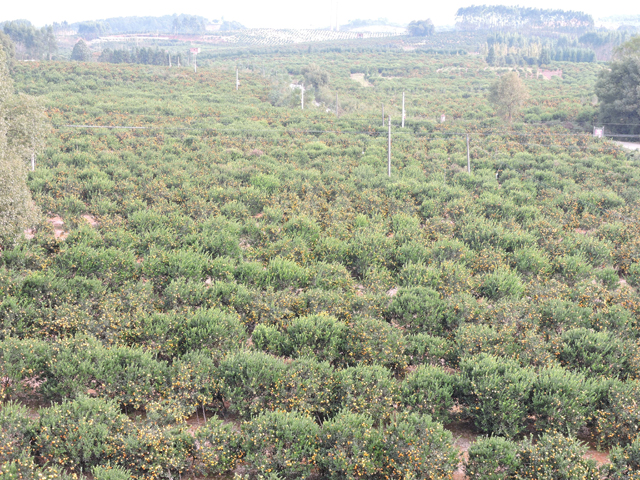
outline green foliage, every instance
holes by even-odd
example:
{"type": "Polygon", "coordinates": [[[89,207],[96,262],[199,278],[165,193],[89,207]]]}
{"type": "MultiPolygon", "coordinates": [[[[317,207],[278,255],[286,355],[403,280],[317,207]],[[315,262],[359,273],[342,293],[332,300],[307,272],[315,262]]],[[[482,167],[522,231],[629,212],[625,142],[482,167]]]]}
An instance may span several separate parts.
{"type": "Polygon", "coordinates": [[[454,405],[453,396],[456,379],[439,367],[422,365],[406,376],[400,386],[400,396],[402,404],[408,409],[423,414],[429,414],[434,420],[445,423],[450,419],[450,410],[454,405]]]}
{"type": "Polygon", "coordinates": [[[405,337],[406,345],[405,354],[407,358],[407,362],[411,365],[420,365],[422,364],[431,365],[445,361],[451,356],[451,346],[449,340],[437,337],[424,333],[413,335],[409,335],[405,337]]]}
{"type": "Polygon", "coordinates": [[[85,41],[82,38],[75,43],[71,56],[71,60],[82,62],[86,62],[91,61],[92,57],[92,53],[85,41]]]}
{"type": "Polygon", "coordinates": [[[637,83],[640,76],[640,57],[636,55],[625,55],[610,64],[610,68],[600,73],[598,81],[595,87],[595,91],[599,101],[600,109],[599,120],[605,123],[611,123],[622,124],[612,126],[612,131],[621,134],[633,134],[638,132],[638,127],[632,125],[640,123],[640,114],[635,107],[638,101],[638,93],[633,89],[628,89],[626,85],[637,83]]]}
{"type": "Polygon", "coordinates": [[[34,446],[40,456],[47,461],[78,472],[80,468],[89,468],[99,465],[106,459],[116,458],[124,452],[121,436],[131,428],[131,420],[121,413],[115,402],[87,397],[81,397],[71,402],[64,401],[60,404],[41,410],[34,446]]]}
{"type": "Polygon", "coordinates": [[[193,436],[184,427],[162,427],[155,425],[147,425],[134,428],[126,437],[122,438],[122,456],[115,459],[120,465],[132,472],[132,476],[139,478],[147,478],[170,479],[185,473],[190,465],[190,459],[194,456],[195,446],[193,436]]]}
{"type": "Polygon", "coordinates": [[[469,447],[468,454],[468,460],[465,465],[465,473],[470,480],[504,480],[514,478],[520,464],[520,460],[518,456],[519,450],[519,445],[511,440],[499,437],[480,437],[469,447]]]}
{"type": "Polygon", "coordinates": [[[339,407],[340,402],[338,390],[340,386],[340,377],[327,362],[319,362],[311,358],[303,358],[295,360],[288,364],[286,369],[275,388],[277,398],[274,402],[283,410],[290,411],[296,411],[319,421],[334,414],[339,407]]]}
{"type": "Polygon", "coordinates": [[[167,370],[166,362],[156,361],[151,353],[142,350],[124,347],[116,347],[104,351],[104,357],[101,361],[99,374],[104,389],[104,393],[107,397],[116,399],[121,405],[135,409],[142,408],[146,402],[159,399],[165,387],[165,381],[167,370]]]}
{"type": "Polygon", "coordinates": [[[399,325],[406,327],[408,331],[429,333],[433,335],[441,335],[449,328],[448,321],[448,306],[446,302],[440,298],[440,294],[429,288],[417,286],[415,287],[401,288],[393,298],[389,310],[391,317],[397,321],[399,325]]]}
{"type": "Polygon", "coordinates": [[[470,479],[535,479],[556,480],[580,478],[595,480],[600,478],[595,461],[583,458],[588,446],[575,439],[555,433],[542,435],[535,443],[530,437],[519,444],[509,440],[496,437],[490,437],[482,438],[474,443],[469,450],[469,457],[465,469],[470,479]]]}
{"type": "Polygon", "coordinates": [[[574,369],[582,370],[591,374],[610,376],[618,376],[627,377],[631,372],[629,366],[629,355],[633,350],[629,351],[624,341],[616,337],[606,330],[599,332],[584,328],[577,328],[566,331],[562,336],[562,346],[558,358],[562,364],[574,369]]]}
{"type": "Polygon", "coordinates": [[[393,416],[388,425],[376,427],[374,419],[367,415],[343,411],[332,419],[325,422],[320,435],[320,449],[319,462],[321,470],[328,478],[335,479],[422,478],[431,480],[450,478],[457,465],[457,452],[453,446],[451,434],[427,415],[410,414],[393,416]]]}
{"type": "Polygon", "coordinates": [[[580,427],[586,424],[591,418],[596,398],[595,385],[580,374],[570,372],[560,367],[550,367],[539,371],[534,381],[531,396],[530,412],[536,417],[535,428],[540,432],[558,432],[570,436],[575,435],[580,427]]]}
{"type": "Polygon", "coordinates": [[[265,475],[276,473],[284,478],[294,478],[307,477],[316,466],[319,447],[320,428],[312,419],[296,412],[287,412],[276,411],[260,414],[242,425],[242,432],[245,439],[246,460],[251,462],[260,474],[265,475]]]}
{"type": "Polygon", "coordinates": [[[227,473],[233,471],[238,463],[244,457],[243,440],[239,432],[235,431],[232,425],[214,417],[209,419],[206,424],[198,429],[195,434],[198,444],[196,455],[198,461],[202,463],[204,470],[207,475],[218,475],[227,473]]]}
{"type": "Polygon", "coordinates": [[[224,397],[230,404],[229,409],[242,417],[247,418],[258,414],[262,411],[273,409],[278,399],[275,397],[276,389],[286,370],[286,364],[280,360],[262,352],[241,351],[236,353],[231,353],[221,360],[218,371],[223,383],[222,392],[224,397]]]}
{"type": "Polygon", "coordinates": [[[16,96],[13,92],[13,85],[7,69],[4,50],[0,48],[0,246],[5,247],[11,245],[26,229],[34,226],[39,218],[39,211],[33,202],[26,184],[27,178],[26,160],[24,156],[25,150],[29,150],[29,157],[41,148],[41,143],[46,128],[43,109],[28,96],[16,96]],[[31,135],[25,138],[24,131],[26,125],[31,128],[31,135]]]}
{"type": "Polygon", "coordinates": [[[17,403],[10,402],[4,404],[0,410],[0,465],[16,461],[20,462],[22,458],[30,453],[30,444],[31,436],[34,432],[34,428],[33,421],[29,418],[29,414],[27,408],[17,403]]]}
{"type": "Polygon", "coordinates": [[[530,439],[526,439],[520,447],[520,465],[518,471],[517,478],[528,479],[568,480],[578,478],[583,478],[589,480],[597,480],[599,476],[595,461],[584,457],[588,446],[577,439],[557,434],[543,434],[535,443],[530,439]]]}
{"type": "Polygon", "coordinates": [[[510,124],[514,117],[527,100],[529,96],[527,90],[517,73],[509,72],[503,76],[491,86],[489,100],[494,106],[500,115],[504,115],[510,124]]]}
{"type": "Polygon", "coordinates": [[[410,22],[407,27],[410,35],[415,36],[429,36],[434,34],[435,30],[433,23],[429,18],[425,20],[415,20],[410,22]]]}
{"type": "Polygon", "coordinates": [[[640,380],[623,382],[615,379],[601,381],[599,386],[600,394],[594,421],[594,429],[599,445],[604,447],[621,445],[625,446],[633,442],[638,435],[640,427],[640,411],[637,407],[640,397],[640,380]]]}
{"type": "Polygon", "coordinates": [[[498,300],[504,297],[508,297],[521,298],[525,291],[525,288],[517,274],[504,270],[496,270],[495,272],[487,274],[480,281],[480,285],[477,287],[479,294],[491,300],[498,300]]]}
{"type": "Polygon", "coordinates": [[[536,376],[530,369],[524,368],[514,361],[483,354],[469,358],[463,358],[460,363],[461,377],[460,389],[468,405],[466,410],[477,428],[484,433],[506,436],[511,439],[524,432],[526,427],[525,423],[528,413],[528,406],[527,402],[536,376]]]}
{"type": "MultiPolygon", "coordinates": [[[[116,454],[89,462],[126,468],[134,478],[174,478],[228,471],[238,464],[236,420],[256,419],[262,413],[284,410],[320,424],[329,422],[341,410],[369,418],[378,436],[410,413],[429,412],[441,419],[470,417],[481,431],[509,436],[550,431],[573,434],[586,423],[597,443],[627,445],[637,436],[638,320],[640,297],[632,287],[640,248],[636,160],[611,144],[586,136],[578,120],[594,115],[593,99],[587,97],[601,66],[566,61],[581,48],[573,38],[481,33],[439,33],[423,38],[415,50],[402,50],[393,38],[369,38],[305,47],[244,48],[249,32],[236,34],[238,43],[212,45],[199,58],[199,73],[174,65],[171,69],[150,65],[168,59],[161,51],[136,49],[135,59],[147,65],[64,62],[13,63],[14,90],[41,96],[56,129],[43,137],[35,171],[23,174],[39,209],[63,220],[63,232],[46,221],[36,227],[34,238],[4,243],[0,263],[0,384],[2,398],[34,405],[92,397],[115,401],[116,411],[137,415],[135,425],[104,441],[116,454]],[[498,62],[509,59],[533,98],[524,123],[500,128],[483,93],[505,70],[487,69],[483,57],[491,46],[498,62]],[[298,109],[299,93],[289,86],[311,62],[329,75],[332,82],[309,94],[328,107],[298,109]],[[208,440],[192,441],[184,435],[194,413],[212,423],[208,440]],[[516,63],[534,64],[545,56],[563,77],[546,81],[516,63]],[[387,126],[378,127],[381,101],[392,118],[392,177],[386,173],[387,126]],[[273,87],[283,88],[292,108],[274,108],[268,96],[273,87]],[[62,125],[145,126],[141,129],[74,129],[62,125]],[[471,176],[466,171],[466,142],[459,132],[470,131],[471,176]],[[405,92],[405,129],[399,127],[401,93],[405,92]],[[239,92],[231,91],[236,66],[242,82],[239,92]],[[562,65],[551,57],[562,49],[562,65]]],[[[371,478],[423,478],[417,459],[433,437],[402,427],[410,447],[391,435],[371,453],[371,478]]],[[[31,142],[27,120],[37,105],[15,96],[6,106],[0,130],[11,120],[8,143],[23,161],[30,159],[31,142]]],[[[11,460],[25,478],[46,473],[31,460],[42,462],[35,444],[11,460]]],[[[269,477],[322,475],[319,453],[304,473],[256,472],[251,460],[239,471],[269,477]]],[[[347,465],[358,465],[365,457],[349,451],[347,465]]],[[[67,440],[54,436],[47,440],[56,448],[67,440]]],[[[335,477],[360,473],[337,468],[335,477]]]]}
{"type": "Polygon", "coordinates": [[[339,383],[339,400],[344,409],[356,413],[366,413],[378,422],[388,419],[397,408],[399,400],[399,386],[389,370],[379,365],[366,366],[362,365],[344,369],[337,372],[339,383]]]}
{"type": "Polygon", "coordinates": [[[304,77],[304,79],[307,83],[312,85],[316,90],[328,84],[330,76],[328,72],[320,67],[316,64],[311,64],[302,68],[301,72],[304,77]]]}
{"type": "Polygon", "coordinates": [[[613,480],[630,480],[640,478],[640,436],[631,443],[625,447],[615,447],[610,452],[610,457],[611,463],[607,478],[613,480]]]}
{"type": "Polygon", "coordinates": [[[118,466],[95,466],[91,471],[93,476],[95,480],[129,480],[132,478],[131,474],[128,470],[118,466]]]}

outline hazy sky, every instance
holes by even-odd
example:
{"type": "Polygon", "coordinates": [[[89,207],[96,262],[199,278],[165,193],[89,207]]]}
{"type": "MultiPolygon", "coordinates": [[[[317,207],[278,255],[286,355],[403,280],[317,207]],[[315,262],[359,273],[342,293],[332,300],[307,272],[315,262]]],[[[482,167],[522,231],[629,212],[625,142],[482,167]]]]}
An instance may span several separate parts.
{"type": "Polygon", "coordinates": [[[328,0],[316,2],[293,0],[242,0],[219,2],[196,0],[137,0],[79,1],[58,0],[0,0],[0,20],[28,19],[37,26],[64,21],[72,22],[122,16],[156,16],[177,13],[201,15],[210,19],[224,17],[228,20],[236,20],[249,27],[309,28],[329,26],[330,17],[335,21],[335,5],[338,1],[338,21],[341,25],[355,18],[369,19],[386,18],[393,22],[406,23],[414,19],[431,18],[436,25],[453,25],[456,8],[475,4],[497,4],[531,6],[542,8],[557,8],[569,10],[581,10],[591,14],[594,18],[622,14],[640,14],[640,3],[635,0],[581,1],[577,0],[497,1],[467,1],[463,0],[434,2],[402,0],[328,0]]]}

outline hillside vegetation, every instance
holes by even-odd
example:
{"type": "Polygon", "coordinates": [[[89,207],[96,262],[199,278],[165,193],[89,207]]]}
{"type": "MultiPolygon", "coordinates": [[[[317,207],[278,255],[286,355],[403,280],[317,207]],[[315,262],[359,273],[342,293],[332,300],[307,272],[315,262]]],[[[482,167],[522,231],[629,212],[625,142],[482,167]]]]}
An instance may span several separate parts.
{"type": "Polygon", "coordinates": [[[92,473],[95,479],[168,478],[237,474],[236,478],[451,479],[461,460],[447,426],[456,421],[485,436],[471,447],[466,469],[469,478],[632,478],[639,462],[640,386],[640,243],[639,206],[640,158],[591,135],[593,86],[601,65],[586,63],[553,63],[563,74],[548,81],[529,68],[517,69],[531,98],[511,126],[496,117],[486,97],[490,86],[507,69],[490,68],[481,56],[371,50],[367,52],[277,52],[239,59],[211,56],[199,70],[141,65],[38,62],[16,64],[13,77],[18,91],[43,97],[54,130],[27,181],[35,201],[48,218],[26,239],[1,250],[0,264],[0,470],[20,478],[92,473]],[[327,72],[328,83],[309,89],[304,111],[299,107],[299,90],[288,87],[316,68],[327,72]],[[583,458],[586,442],[611,451],[611,467],[583,458]],[[382,125],[381,105],[392,122],[390,176],[387,171],[388,125],[382,125]],[[349,78],[352,73],[363,73],[371,88],[349,78]],[[400,127],[403,91],[407,110],[404,129],[400,127]],[[240,89],[236,92],[235,67],[239,62],[240,89]],[[471,170],[467,172],[467,133],[471,170]]]}

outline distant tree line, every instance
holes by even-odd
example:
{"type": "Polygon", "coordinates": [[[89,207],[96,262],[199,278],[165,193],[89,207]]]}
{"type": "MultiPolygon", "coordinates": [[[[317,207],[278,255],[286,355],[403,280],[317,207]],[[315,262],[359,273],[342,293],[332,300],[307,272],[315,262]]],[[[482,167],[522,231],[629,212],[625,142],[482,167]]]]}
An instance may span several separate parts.
{"type": "MultiPolygon", "coordinates": [[[[11,55],[15,55],[16,58],[21,60],[32,59],[41,59],[46,58],[51,59],[56,54],[58,49],[54,31],[52,26],[47,26],[37,29],[28,20],[18,20],[2,23],[2,30],[6,36],[10,38],[14,46],[13,48],[5,46],[5,51],[11,55]],[[13,52],[8,51],[13,50],[13,52]]],[[[6,39],[1,41],[4,47],[7,43],[6,39]]]]}
{"type": "MultiPolygon", "coordinates": [[[[205,17],[195,15],[175,14],[156,17],[152,16],[134,16],[107,18],[102,20],[82,22],[60,25],[60,30],[65,30],[64,26],[74,30],[85,39],[95,38],[102,35],[111,34],[158,32],[182,34],[194,34],[206,32],[206,27],[209,22],[205,17]]],[[[236,21],[213,20],[213,23],[221,23],[220,31],[224,31],[244,29],[243,25],[236,21]]]]}
{"type": "Polygon", "coordinates": [[[589,48],[583,48],[579,41],[565,36],[556,39],[526,36],[514,33],[495,33],[488,36],[487,41],[487,63],[493,66],[518,65],[544,65],[554,61],[587,62],[596,62],[595,52],[589,48]]]}
{"type": "Polygon", "coordinates": [[[573,32],[582,31],[593,28],[594,22],[591,16],[582,12],[506,6],[502,5],[473,5],[469,7],[459,8],[456,14],[456,27],[461,30],[547,30],[573,32]]]}
{"type": "Polygon", "coordinates": [[[120,49],[104,49],[98,59],[99,62],[114,63],[128,63],[137,64],[160,65],[166,66],[170,65],[186,65],[189,59],[181,52],[171,54],[161,49],[144,48],[120,49]]]}

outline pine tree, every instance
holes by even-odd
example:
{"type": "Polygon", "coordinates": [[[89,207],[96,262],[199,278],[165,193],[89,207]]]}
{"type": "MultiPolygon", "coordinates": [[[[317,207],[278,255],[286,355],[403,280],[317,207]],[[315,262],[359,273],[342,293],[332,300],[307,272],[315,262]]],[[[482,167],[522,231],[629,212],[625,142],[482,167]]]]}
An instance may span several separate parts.
{"type": "Polygon", "coordinates": [[[80,39],[75,45],[72,52],[71,59],[72,60],[86,62],[90,61],[92,57],[92,52],[84,41],[84,40],[80,39]]]}
{"type": "Polygon", "coordinates": [[[487,64],[494,66],[496,62],[496,54],[494,46],[492,45],[489,49],[487,58],[486,59],[487,64]]]}

